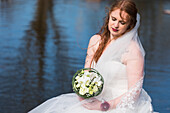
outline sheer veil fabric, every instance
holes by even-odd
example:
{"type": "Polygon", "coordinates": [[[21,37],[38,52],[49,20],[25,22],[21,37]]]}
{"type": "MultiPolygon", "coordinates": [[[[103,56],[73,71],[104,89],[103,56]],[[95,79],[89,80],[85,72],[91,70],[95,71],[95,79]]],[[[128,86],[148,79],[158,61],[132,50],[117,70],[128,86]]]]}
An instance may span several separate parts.
{"type": "MultiPolygon", "coordinates": [[[[108,113],[153,113],[153,110],[150,97],[147,93],[142,87],[143,86],[144,70],[144,60],[145,52],[142,46],[138,36],[138,30],[140,23],[140,16],[141,15],[137,14],[137,22],[135,27],[130,31],[126,33],[114,41],[110,43],[106,49],[102,54],[97,63],[92,62],[92,67],[98,70],[101,75],[103,75],[105,83],[104,84],[104,88],[101,94],[95,98],[101,101],[103,100],[107,101],[111,101],[116,103],[116,108],[106,111],[108,113]]],[[[91,102],[91,99],[87,99],[80,102],[76,94],[74,93],[70,93],[68,94],[64,94],[53,98],[48,100],[42,104],[30,111],[29,113],[101,113],[104,111],[94,110],[88,110],[81,105],[88,102],[91,102]]],[[[90,59],[91,54],[88,49],[87,53],[90,59]]],[[[88,57],[86,59],[88,62],[88,57]]]]}

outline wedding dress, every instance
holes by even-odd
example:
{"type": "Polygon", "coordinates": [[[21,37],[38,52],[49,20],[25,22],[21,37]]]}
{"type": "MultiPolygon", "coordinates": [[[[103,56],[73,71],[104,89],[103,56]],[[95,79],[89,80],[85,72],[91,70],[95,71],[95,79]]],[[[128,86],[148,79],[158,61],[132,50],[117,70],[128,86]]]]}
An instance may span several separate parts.
{"type": "MultiPolygon", "coordinates": [[[[111,42],[104,52],[102,54],[97,63],[96,64],[93,60],[92,67],[93,68],[94,68],[103,76],[104,80],[104,88],[102,92],[99,96],[95,97],[96,99],[101,100],[109,101],[121,97],[115,108],[104,112],[109,113],[153,113],[153,110],[150,97],[142,87],[143,83],[144,74],[143,70],[144,60],[144,54],[145,54],[139,39],[138,38],[137,32],[139,25],[139,23],[140,17],[138,13],[137,19],[137,23],[134,29],[117,39],[113,42],[111,42]]],[[[81,105],[84,103],[89,102],[88,100],[84,100],[80,102],[77,95],[74,93],[70,93],[68,94],[63,94],[61,95],[48,100],[34,109],[29,112],[30,113],[103,113],[103,111],[95,110],[89,110],[81,105]]],[[[90,52],[88,55],[90,56],[90,52]]]]}

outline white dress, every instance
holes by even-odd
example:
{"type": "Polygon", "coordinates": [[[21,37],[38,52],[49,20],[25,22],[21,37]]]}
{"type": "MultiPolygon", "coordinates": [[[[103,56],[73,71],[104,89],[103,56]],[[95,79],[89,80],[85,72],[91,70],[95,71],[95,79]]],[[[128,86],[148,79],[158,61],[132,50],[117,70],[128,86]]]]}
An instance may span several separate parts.
{"type": "MultiPolygon", "coordinates": [[[[103,75],[104,79],[105,77],[102,70],[104,69],[108,69],[108,67],[111,67],[115,69],[113,70],[107,70],[108,72],[109,80],[114,82],[112,82],[106,83],[105,86],[104,91],[97,97],[99,98],[101,97],[105,99],[106,100],[113,98],[113,99],[121,95],[126,92],[127,92],[128,88],[127,78],[126,73],[126,65],[116,61],[109,61],[111,62],[106,62],[104,66],[103,64],[102,66],[97,68],[97,70],[103,75]]],[[[77,95],[74,93],[70,93],[68,94],[63,94],[59,96],[48,100],[42,104],[31,111],[28,113],[102,113],[102,111],[93,110],[89,110],[83,107],[78,99],[77,95]]],[[[127,108],[125,112],[124,110],[119,108],[107,111],[107,112],[112,113],[123,113],[123,112],[127,113],[152,113],[152,109],[151,100],[147,93],[142,89],[140,97],[140,102],[138,102],[138,106],[135,109],[131,110],[129,108],[129,112],[127,108]]]]}
{"type": "MultiPolygon", "coordinates": [[[[106,113],[153,113],[153,111],[150,97],[142,87],[143,85],[144,71],[144,53],[145,53],[138,37],[137,31],[139,26],[140,19],[140,15],[138,13],[137,18],[137,23],[135,27],[130,31],[126,33],[114,41],[109,44],[102,54],[97,63],[93,62],[92,67],[96,69],[103,76],[104,80],[104,87],[102,93],[95,98],[99,100],[111,101],[115,102],[116,108],[106,111],[106,113]],[[118,100],[116,99],[121,98],[118,100]]],[[[103,111],[97,110],[89,110],[82,106],[83,103],[89,101],[85,100],[80,102],[77,95],[74,93],[70,93],[68,94],[64,94],[53,98],[48,100],[34,109],[28,113],[103,113],[103,111]]],[[[100,42],[95,40],[101,37],[96,35],[90,39],[89,47],[88,46],[86,61],[90,60],[97,48],[100,42]],[[96,46],[90,46],[94,44],[96,46]]],[[[85,62],[88,63],[90,62],[85,62]]]]}

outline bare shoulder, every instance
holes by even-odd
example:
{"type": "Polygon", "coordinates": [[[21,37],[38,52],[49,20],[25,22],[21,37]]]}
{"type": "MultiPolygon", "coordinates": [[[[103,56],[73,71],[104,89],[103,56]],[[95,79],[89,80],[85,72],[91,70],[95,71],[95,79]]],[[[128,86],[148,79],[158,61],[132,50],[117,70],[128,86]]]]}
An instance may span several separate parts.
{"type": "Polygon", "coordinates": [[[101,37],[100,35],[94,35],[90,38],[89,45],[96,45],[97,44],[98,45],[100,43],[101,37]]]}
{"type": "Polygon", "coordinates": [[[101,36],[99,35],[94,35],[90,38],[90,42],[97,43],[95,42],[100,42],[101,38],[101,36]]]}

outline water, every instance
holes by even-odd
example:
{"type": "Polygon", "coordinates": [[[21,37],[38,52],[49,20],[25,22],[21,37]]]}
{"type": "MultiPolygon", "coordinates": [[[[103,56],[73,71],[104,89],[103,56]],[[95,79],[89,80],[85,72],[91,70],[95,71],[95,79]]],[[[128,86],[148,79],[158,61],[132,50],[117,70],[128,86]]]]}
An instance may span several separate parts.
{"type": "MultiPolygon", "coordinates": [[[[92,0],[26,0],[1,0],[0,3],[0,113],[22,113],[26,112],[48,99],[64,93],[72,92],[71,85],[71,80],[73,75],[78,69],[83,68],[86,52],[86,46],[87,48],[89,38],[97,32],[102,24],[103,17],[105,16],[105,7],[109,5],[112,1],[92,0]]],[[[141,16],[140,38],[146,51],[145,76],[144,87],[153,100],[153,105],[155,110],[164,113],[170,112],[170,108],[169,95],[170,91],[168,86],[170,85],[170,58],[169,60],[170,52],[170,31],[169,33],[170,25],[170,15],[162,13],[164,9],[170,9],[170,0],[135,0],[141,16]]]]}

